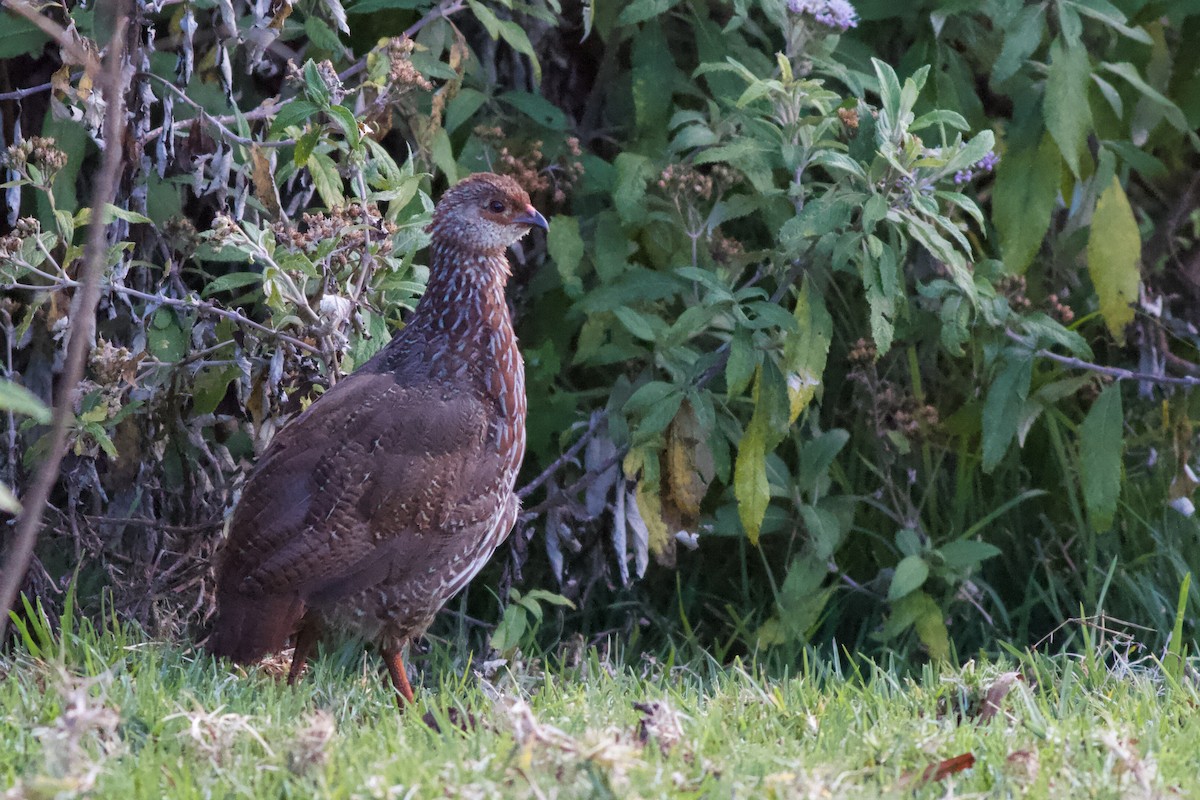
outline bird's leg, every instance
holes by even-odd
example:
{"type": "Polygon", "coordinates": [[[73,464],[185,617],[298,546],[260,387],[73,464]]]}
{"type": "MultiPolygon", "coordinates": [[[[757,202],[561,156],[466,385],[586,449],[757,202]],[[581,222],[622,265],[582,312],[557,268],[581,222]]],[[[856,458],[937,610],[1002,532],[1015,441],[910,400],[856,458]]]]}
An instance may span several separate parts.
{"type": "Polygon", "coordinates": [[[311,614],[306,616],[296,636],[293,656],[288,675],[287,682],[289,686],[294,685],[304,671],[308,656],[319,636],[319,624],[311,614]]]}
{"type": "Polygon", "coordinates": [[[383,654],[391,679],[392,685],[397,693],[397,703],[402,711],[407,704],[414,704],[414,695],[408,679],[402,657],[402,645],[394,645],[385,649],[383,654]]]}

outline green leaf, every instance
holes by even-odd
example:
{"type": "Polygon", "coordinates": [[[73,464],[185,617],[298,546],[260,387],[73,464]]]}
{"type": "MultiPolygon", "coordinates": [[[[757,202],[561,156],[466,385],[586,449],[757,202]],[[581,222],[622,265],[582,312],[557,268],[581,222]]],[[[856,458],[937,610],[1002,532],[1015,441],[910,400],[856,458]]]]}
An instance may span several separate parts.
{"type": "Polygon", "coordinates": [[[614,203],[622,222],[629,224],[643,220],[645,210],[644,198],[647,184],[651,176],[651,165],[649,159],[639,154],[624,152],[618,155],[614,162],[616,170],[616,182],[613,192],[614,203]]]}
{"type": "Polygon", "coordinates": [[[339,36],[329,25],[319,18],[314,16],[308,16],[304,24],[305,32],[312,45],[331,53],[341,53],[342,46],[339,36]]]}
{"type": "Polygon", "coordinates": [[[472,116],[488,99],[487,95],[477,90],[469,88],[462,88],[447,104],[444,123],[444,127],[451,134],[472,116]]]}
{"type": "Polygon", "coordinates": [[[984,560],[1000,555],[1002,551],[998,548],[988,543],[974,540],[961,540],[947,543],[939,548],[937,552],[940,554],[946,566],[952,569],[967,569],[976,567],[984,560]]]}
{"type": "Polygon", "coordinates": [[[1072,2],[1066,1],[1075,11],[1081,14],[1098,20],[1131,39],[1145,45],[1154,45],[1154,38],[1146,31],[1140,28],[1133,28],[1125,24],[1127,18],[1120,10],[1105,0],[1085,0],[1085,2],[1072,2]]]}
{"type": "Polygon", "coordinates": [[[308,168],[313,180],[315,188],[326,208],[331,208],[345,204],[342,186],[342,180],[336,164],[327,154],[319,152],[313,152],[308,161],[308,168]]]}
{"type": "Polygon", "coordinates": [[[499,26],[499,36],[515,51],[529,58],[533,71],[535,84],[540,84],[542,72],[537,54],[524,29],[516,21],[502,20],[499,26]]]}
{"type": "Polygon", "coordinates": [[[551,218],[549,231],[547,235],[547,249],[550,256],[554,261],[565,290],[570,297],[577,298],[583,293],[583,286],[577,271],[584,254],[584,244],[580,235],[578,219],[569,216],[557,215],[551,218]]]}
{"type": "Polygon", "coordinates": [[[730,398],[740,395],[749,385],[760,362],[761,355],[753,346],[749,332],[739,329],[730,340],[730,355],[725,367],[725,375],[727,394],[730,398]]]}
{"type": "Polygon", "coordinates": [[[187,336],[174,311],[168,308],[158,308],[146,329],[148,351],[158,360],[169,363],[177,362],[187,354],[187,336]]]}
{"type": "Polygon", "coordinates": [[[437,168],[444,173],[449,183],[457,183],[458,175],[458,166],[454,156],[453,147],[448,134],[445,128],[439,128],[434,134],[431,151],[432,159],[437,168]]]}
{"type": "Polygon", "coordinates": [[[623,413],[630,415],[643,415],[650,407],[663,403],[671,394],[679,392],[677,387],[672,384],[661,381],[650,381],[640,387],[629,396],[622,408],[623,413]]]}
{"type": "Polygon", "coordinates": [[[202,296],[207,297],[220,292],[233,290],[247,286],[261,284],[263,274],[256,272],[234,272],[219,277],[207,284],[202,291],[202,296]]]}
{"type": "Polygon", "coordinates": [[[1045,135],[1036,149],[1030,148],[1009,151],[998,165],[993,203],[993,220],[996,226],[1005,265],[1008,271],[1015,274],[1023,273],[1036,255],[1049,228],[1059,191],[1061,158],[1051,136],[1045,135]]]}
{"type": "Polygon", "coordinates": [[[305,167],[320,140],[322,132],[319,128],[314,127],[303,134],[297,141],[294,149],[293,162],[296,167],[305,167]]]}
{"type": "Polygon", "coordinates": [[[1177,105],[1151,86],[1143,79],[1134,65],[1125,62],[1103,64],[1104,69],[1122,77],[1131,84],[1149,101],[1162,108],[1165,117],[1172,126],[1181,131],[1189,131],[1190,127],[1184,114],[1177,105]]]}
{"type": "Polygon", "coordinates": [[[765,424],[756,413],[738,444],[734,475],[734,491],[738,506],[739,518],[751,544],[757,545],[762,524],[770,498],[770,489],[766,471],[766,435],[765,424]]]}
{"type": "Polygon", "coordinates": [[[1001,84],[1016,73],[1021,66],[1036,50],[1040,44],[1045,30],[1044,18],[1045,6],[1040,4],[1026,5],[1006,27],[1003,44],[991,72],[991,81],[993,85],[1001,84]]]}
{"type": "Polygon", "coordinates": [[[38,424],[49,424],[51,417],[51,411],[39,398],[20,385],[8,380],[0,380],[0,410],[10,411],[32,417],[38,424]]]}
{"type": "Polygon", "coordinates": [[[6,10],[0,10],[0,59],[7,59],[24,55],[34,55],[41,52],[50,38],[32,23],[6,10]]]}
{"type": "Polygon", "coordinates": [[[242,371],[235,364],[221,367],[204,367],[197,372],[193,382],[192,393],[192,414],[197,415],[212,414],[226,394],[230,383],[240,377],[242,371]]]}
{"type": "Polygon", "coordinates": [[[477,0],[468,0],[468,5],[478,21],[482,24],[490,37],[494,40],[499,37],[500,20],[492,10],[477,0]]]}
{"type": "Polygon", "coordinates": [[[813,289],[810,277],[806,275],[799,294],[793,314],[796,324],[796,330],[789,334],[785,344],[784,361],[789,399],[789,417],[792,423],[812,400],[821,384],[832,340],[833,322],[820,293],[813,289]]]}
{"type": "Polygon", "coordinates": [[[1096,400],[1079,429],[1081,482],[1090,523],[1098,533],[1111,529],[1121,489],[1123,438],[1123,418],[1120,385],[1114,384],[1107,387],[1096,400]]]}
{"type": "Polygon", "coordinates": [[[1183,578],[1177,598],[1177,604],[1174,623],[1166,654],[1163,660],[1164,672],[1178,685],[1183,680],[1185,668],[1186,646],[1183,636],[1183,631],[1188,602],[1191,579],[1191,572],[1186,572],[1183,578]]]}
{"type": "Polygon", "coordinates": [[[302,127],[320,111],[321,107],[311,101],[296,98],[282,106],[272,122],[269,136],[274,139],[287,128],[293,126],[298,126],[302,127]]]}
{"type": "Polygon", "coordinates": [[[932,661],[947,661],[950,656],[949,638],[945,622],[945,616],[935,601],[924,592],[917,592],[904,599],[913,606],[913,626],[920,640],[927,650],[932,661]]]}
{"type": "Polygon", "coordinates": [[[621,306],[614,309],[613,313],[626,329],[636,337],[645,341],[655,341],[655,327],[648,316],[626,306],[621,306]]]}
{"type": "Polygon", "coordinates": [[[626,5],[617,20],[618,25],[624,26],[637,24],[661,15],[668,11],[680,2],[680,0],[635,0],[626,5]]]}
{"type": "Polygon", "coordinates": [[[154,224],[151,219],[139,213],[122,208],[110,203],[105,205],[104,225],[112,218],[116,218],[132,224],[154,224]]]}
{"type": "Polygon", "coordinates": [[[673,76],[676,70],[669,46],[658,23],[653,22],[643,27],[634,39],[632,51],[632,68],[631,73],[635,118],[639,140],[656,143],[659,149],[665,143],[673,90],[673,76]]]}
{"type": "Polygon", "coordinates": [[[892,125],[896,124],[900,112],[901,102],[901,88],[896,73],[890,65],[880,59],[873,58],[871,59],[879,84],[880,101],[881,109],[886,115],[888,120],[892,125]]]}
{"type": "Polygon", "coordinates": [[[900,561],[896,566],[888,592],[888,601],[895,601],[919,589],[925,582],[929,574],[929,565],[920,555],[909,555],[900,561]]]}
{"type": "Polygon", "coordinates": [[[827,509],[804,504],[799,509],[815,557],[823,562],[831,557],[843,539],[843,530],[836,515],[827,509]]]}
{"type": "Polygon", "coordinates": [[[357,149],[360,141],[360,133],[357,120],[352,111],[342,105],[332,105],[326,110],[342,130],[351,149],[357,149]]]}
{"type": "Polygon", "coordinates": [[[1087,137],[1092,129],[1092,118],[1087,96],[1091,67],[1087,51],[1081,44],[1067,45],[1060,38],[1055,40],[1050,49],[1051,61],[1047,78],[1043,106],[1043,114],[1047,129],[1058,145],[1067,164],[1077,177],[1082,177],[1081,160],[1087,148],[1087,137]]]}
{"type": "Polygon", "coordinates": [[[1015,357],[1006,358],[1000,371],[988,391],[982,417],[982,438],[983,442],[982,465],[985,473],[990,473],[1004,456],[1017,432],[1021,417],[1021,412],[1028,395],[1032,377],[1032,354],[1025,353],[1015,357]]]}
{"type": "Polygon", "coordinates": [[[597,215],[592,256],[592,260],[600,280],[605,283],[611,283],[620,277],[629,267],[628,257],[633,247],[624,232],[619,215],[610,210],[606,210],[597,215]]]}
{"type": "Polygon", "coordinates": [[[491,647],[501,653],[510,652],[518,647],[527,629],[528,623],[528,611],[518,603],[513,603],[506,608],[501,620],[492,635],[490,642],[491,647]]]}
{"type": "Polygon", "coordinates": [[[522,91],[509,91],[498,96],[498,100],[512,107],[540,125],[554,131],[565,131],[567,127],[567,121],[564,113],[549,101],[540,95],[522,91]]]}
{"type": "Polygon", "coordinates": [[[1109,330],[1119,343],[1124,343],[1124,329],[1134,318],[1133,304],[1137,299],[1140,280],[1139,263],[1141,255],[1141,242],[1139,230],[1131,207],[1118,179],[1113,177],[1112,182],[1098,198],[1089,233],[1087,249],[1088,270],[1099,300],[1099,310],[1109,330]]]}

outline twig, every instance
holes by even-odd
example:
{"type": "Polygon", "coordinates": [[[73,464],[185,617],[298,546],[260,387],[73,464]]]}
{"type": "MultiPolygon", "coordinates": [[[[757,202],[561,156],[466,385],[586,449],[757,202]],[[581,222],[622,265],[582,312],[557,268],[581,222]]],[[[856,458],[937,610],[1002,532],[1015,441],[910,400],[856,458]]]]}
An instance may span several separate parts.
{"type": "MultiPolygon", "coordinates": [[[[401,34],[401,38],[412,38],[429,23],[439,18],[446,18],[464,9],[467,4],[465,0],[444,0],[410,26],[401,34]]],[[[360,72],[366,67],[368,57],[364,56],[338,75],[339,79],[344,81],[360,72]]]]}
{"type": "MultiPolygon", "coordinates": [[[[1100,365],[1075,357],[1061,355],[1043,348],[1034,351],[1034,355],[1054,361],[1068,367],[1090,371],[1109,376],[1119,380],[1131,380],[1144,381],[1158,384],[1200,387],[1200,378],[1191,376],[1176,377],[1136,371],[1123,368],[1100,365]]],[[[1013,341],[1026,346],[1030,346],[1029,340],[1009,328],[1004,332],[1013,341]]]]}
{"type": "MultiPolygon", "coordinates": [[[[101,64],[94,54],[85,47],[80,37],[73,30],[69,30],[43,14],[24,0],[6,0],[7,7],[33,24],[48,36],[56,41],[63,51],[66,61],[83,66],[88,75],[98,84],[101,70],[101,64]]],[[[120,48],[114,36],[111,47],[120,48]]]]}
{"type": "MultiPolygon", "coordinates": [[[[164,78],[155,74],[147,72],[138,72],[136,77],[152,79],[159,82],[163,87],[169,90],[197,112],[198,116],[213,125],[223,137],[243,146],[257,146],[267,148],[276,148],[296,145],[296,140],[292,139],[278,140],[255,140],[241,136],[226,128],[217,118],[212,116],[198,103],[190,98],[186,93],[164,78]]],[[[143,140],[148,140],[149,134],[143,140]]]]}
{"type": "Polygon", "coordinates": [[[36,86],[0,93],[0,101],[17,100],[52,89],[52,82],[47,82],[36,86]]]}
{"type": "MultiPolygon", "coordinates": [[[[187,130],[198,121],[206,120],[216,124],[223,125],[238,122],[239,116],[235,115],[229,115],[217,116],[206,114],[176,122],[173,127],[177,130],[187,130]]],[[[240,116],[243,120],[252,121],[269,118],[277,114],[285,103],[278,101],[268,104],[262,105],[240,116]]],[[[138,140],[140,144],[145,145],[162,135],[164,127],[160,126],[149,131],[138,140]]],[[[259,141],[255,144],[264,144],[259,141]]]]}
{"type": "MultiPolygon", "coordinates": [[[[0,641],[4,641],[9,615],[30,565],[43,513],[51,491],[58,478],[69,426],[84,370],[84,364],[94,330],[106,244],[105,208],[115,199],[123,162],[125,123],[124,93],[128,83],[123,79],[124,41],[128,19],[124,0],[117,0],[112,10],[116,19],[103,71],[95,73],[96,81],[106,103],[103,155],[92,200],[92,224],[88,227],[80,291],[70,317],[71,331],[58,395],[54,407],[46,458],[37,471],[32,486],[22,499],[23,505],[0,579],[0,641]]],[[[10,0],[9,6],[28,18],[20,1],[10,0]]],[[[34,23],[46,30],[38,21],[43,18],[34,12],[34,23]]],[[[50,27],[60,27],[47,20],[50,27]]]]}
{"type": "MultiPolygon", "coordinates": [[[[183,308],[212,314],[269,335],[274,338],[288,343],[299,349],[315,355],[324,357],[323,351],[297,338],[257,322],[237,312],[222,308],[208,301],[195,301],[152,294],[123,286],[112,284],[104,287],[107,291],[176,308],[183,308]]],[[[64,278],[57,278],[40,273],[47,277],[53,278],[56,282],[51,285],[41,285],[14,283],[8,283],[3,286],[9,289],[15,288],[36,291],[50,291],[63,288],[78,288],[82,282],[64,278]]]]}
{"type": "Polygon", "coordinates": [[[553,476],[559,469],[575,459],[595,433],[606,416],[605,409],[599,409],[592,414],[588,427],[582,436],[536,477],[520,489],[517,493],[518,497],[523,499],[534,492],[553,476]]]}

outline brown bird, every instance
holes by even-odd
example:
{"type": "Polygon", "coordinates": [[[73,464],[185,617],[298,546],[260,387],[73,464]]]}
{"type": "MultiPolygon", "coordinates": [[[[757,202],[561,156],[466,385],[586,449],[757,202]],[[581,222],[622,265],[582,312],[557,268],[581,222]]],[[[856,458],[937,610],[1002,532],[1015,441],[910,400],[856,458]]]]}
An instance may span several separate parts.
{"type": "Polygon", "coordinates": [[[482,172],[469,177],[444,193],[433,214],[430,274],[426,291],[406,327],[372,359],[328,391],[275,437],[251,474],[235,511],[217,570],[217,611],[207,650],[245,664],[282,649],[290,635],[297,634],[289,684],[301,673],[308,653],[324,628],[347,631],[379,643],[401,706],[414,699],[402,659],[402,647],[426,630],[443,604],[475,576],[513,527],[519,509],[513,486],[524,454],[526,407],[523,366],[503,291],[511,271],[504,251],[535,226],[549,227],[526,193],[512,178],[482,172]]]}

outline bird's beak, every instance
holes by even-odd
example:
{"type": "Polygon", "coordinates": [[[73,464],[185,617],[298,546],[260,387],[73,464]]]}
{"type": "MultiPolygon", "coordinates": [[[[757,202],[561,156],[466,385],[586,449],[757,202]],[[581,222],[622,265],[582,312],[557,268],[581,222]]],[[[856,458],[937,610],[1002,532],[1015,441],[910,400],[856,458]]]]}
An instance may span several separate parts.
{"type": "Polygon", "coordinates": [[[513,223],[540,227],[544,230],[548,230],[548,223],[544,216],[534,208],[531,204],[527,204],[524,212],[512,219],[513,223]]]}

